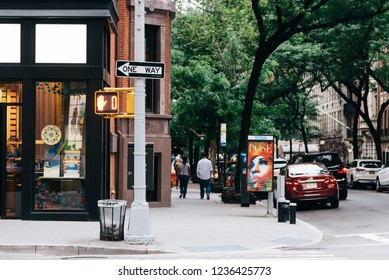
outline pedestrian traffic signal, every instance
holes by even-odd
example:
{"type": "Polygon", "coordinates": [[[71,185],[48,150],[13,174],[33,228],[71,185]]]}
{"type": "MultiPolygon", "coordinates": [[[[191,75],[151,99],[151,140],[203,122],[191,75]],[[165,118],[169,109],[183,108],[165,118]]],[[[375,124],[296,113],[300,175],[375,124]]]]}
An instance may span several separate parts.
{"type": "Polygon", "coordinates": [[[95,112],[96,114],[107,115],[118,114],[119,112],[119,92],[115,91],[96,91],[95,94],[95,112]]]}

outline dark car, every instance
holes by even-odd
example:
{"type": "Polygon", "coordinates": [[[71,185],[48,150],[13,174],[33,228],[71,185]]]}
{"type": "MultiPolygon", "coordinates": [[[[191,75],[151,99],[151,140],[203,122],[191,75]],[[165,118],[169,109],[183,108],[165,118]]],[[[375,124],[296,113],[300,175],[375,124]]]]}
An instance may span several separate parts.
{"type": "Polygon", "coordinates": [[[299,163],[295,164],[290,164],[281,169],[280,175],[285,175],[285,198],[292,202],[305,202],[330,203],[332,208],[338,208],[339,204],[339,191],[335,176],[331,175],[323,163],[299,163]]]}
{"type": "Polygon", "coordinates": [[[291,164],[304,162],[305,163],[310,162],[314,163],[319,162],[323,163],[327,168],[331,174],[335,176],[339,187],[339,196],[340,200],[344,200],[348,197],[347,174],[347,167],[342,161],[338,154],[333,152],[319,152],[317,153],[312,153],[300,154],[293,156],[290,162],[291,164]]]}

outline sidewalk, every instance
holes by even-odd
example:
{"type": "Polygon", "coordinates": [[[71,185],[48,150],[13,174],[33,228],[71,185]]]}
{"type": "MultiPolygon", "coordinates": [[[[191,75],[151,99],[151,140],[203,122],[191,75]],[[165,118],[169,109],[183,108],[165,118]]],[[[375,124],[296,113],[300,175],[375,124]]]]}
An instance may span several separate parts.
{"type": "MultiPolygon", "coordinates": [[[[200,199],[198,185],[190,183],[186,199],[180,199],[178,190],[172,188],[172,206],[168,208],[150,208],[150,221],[151,233],[155,238],[153,244],[143,245],[137,245],[129,244],[124,241],[102,241],[99,236],[100,232],[99,222],[34,221],[14,220],[0,220],[0,253],[10,252],[15,253],[51,255],[82,255],[119,254],[204,253],[255,251],[286,246],[302,246],[319,242],[322,238],[322,233],[312,226],[298,219],[298,212],[296,224],[279,223],[276,217],[267,213],[267,199],[249,207],[242,207],[238,204],[224,204],[221,200],[218,193],[211,193],[211,200],[200,199]]],[[[125,227],[125,234],[128,229],[128,220],[130,216],[130,209],[127,209],[125,227]]]]}

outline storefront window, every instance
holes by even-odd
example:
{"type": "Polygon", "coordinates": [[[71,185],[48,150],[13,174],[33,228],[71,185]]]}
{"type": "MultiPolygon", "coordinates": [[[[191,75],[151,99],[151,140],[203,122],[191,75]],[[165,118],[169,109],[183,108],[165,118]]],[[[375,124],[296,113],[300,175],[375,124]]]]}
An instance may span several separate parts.
{"type": "Polygon", "coordinates": [[[36,143],[35,154],[36,164],[35,168],[36,172],[35,207],[36,210],[79,210],[85,209],[85,192],[84,188],[85,166],[85,131],[84,127],[86,98],[86,84],[82,82],[36,82],[36,126],[35,135],[36,143]]]}
{"type": "Polygon", "coordinates": [[[0,33],[2,37],[3,41],[0,45],[0,63],[20,63],[21,51],[21,24],[0,24],[0,33]]]}
{"type": "Polygon", "coordinates": [[[0,139],[1,144],[6,143],[6,148],[1,146],[2,154],[0,156],[0,184],[1,190],[5,189],[5,199],[1,203],[5,203],[5,215],[8,217],[20,217],[21,213],[22,171],[22,102],[22,83],[9,83],[0,81],[0,139]]]}
{"type": "Polygon", "coordinates": [[[36,24],[36,63],[86,63],[87,51],[87,26],[84,24],[36,24]]]}

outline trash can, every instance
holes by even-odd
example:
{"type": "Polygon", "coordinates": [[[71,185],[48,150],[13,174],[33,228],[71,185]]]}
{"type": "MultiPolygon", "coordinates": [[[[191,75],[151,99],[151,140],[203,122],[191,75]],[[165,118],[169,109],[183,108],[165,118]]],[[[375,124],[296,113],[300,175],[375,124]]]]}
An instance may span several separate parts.
{"type": "Polygon", "coordinates": [[[99,200],[98,202],[100,222],[100,240],[104,240],[117,241],[124,240],[124,227],[125,217],[127,202],[123,200],[112,200],[108,199],[106,200],[99,200]]]}

